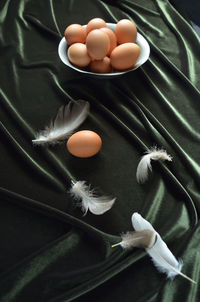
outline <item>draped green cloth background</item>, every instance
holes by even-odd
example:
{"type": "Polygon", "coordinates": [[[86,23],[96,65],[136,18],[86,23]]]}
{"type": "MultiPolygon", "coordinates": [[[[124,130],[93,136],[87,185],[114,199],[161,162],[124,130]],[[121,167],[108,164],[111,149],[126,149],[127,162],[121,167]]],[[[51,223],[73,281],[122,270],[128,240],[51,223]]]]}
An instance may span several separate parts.
{"type": "Polygon", "coordinates": [[[83,0],[43,0],[0,0],[0,9],[0,179],[0,302],[17,302],[112,301],[163,302],[176,301],[199,301],[200,297],[200,226],[199,222],[200,206],[200,41],[189,22],[183,18],[167,0],[83,0]],[[102,17],[107,22],[116,22],[123,18],[131,18],[136,24],[139,32],[148,40],[151,50],[150,59],[141,68],[115,79],[92,79],[69,69],[60,61],[57,52],[59,42],[67,25],[74,23],[86,24],[93,17],[102,17]],[[64,144],[53,147],[33,147],[32,142],[37,131],[45,127],[61,105],[80,98],[88,100],[91,106],[90,115],[79,129],[89,129],[95,131],[102,137],[103,145],[99,154],[93,158],[85,159],[76,158],[68,153],[64,144]],[[119,247],[112,250],[111,244],[118,242],[120,233],[132,230],[131,218],[132,212],[138,212],[153,224],[176,257],[183,260],[183,272],[198,282],[196,286],[178,276],[172,281],[166,279],[166,275],[159,273],[144,250],[137,249],[124,251],[119,247]],[[99,187],[104,193],[118,197],[112,209],[103,215],[96,216],[89,213],[84,217],[68,193],[71,179],[84,180],[93,187],[99,187]],[[135,174],[138,163],[145,150],[154,145],[165,148],[173,157],[172,163],[154,162],[149,180],[143,185],[137,184],[135,174]]]}

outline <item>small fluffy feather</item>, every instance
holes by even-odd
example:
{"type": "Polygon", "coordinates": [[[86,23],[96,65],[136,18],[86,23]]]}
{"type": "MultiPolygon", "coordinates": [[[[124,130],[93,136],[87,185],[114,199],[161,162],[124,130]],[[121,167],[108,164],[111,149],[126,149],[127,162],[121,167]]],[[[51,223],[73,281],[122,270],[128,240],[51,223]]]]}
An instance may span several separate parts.
{"type": "Polygon", "coordinates": [[[136,178],[139,184],[140,183],[144,183],[148,178],[148,170],[152,171],[151,160],[160,160],[160,159],[164,161],[166,160],[168,161],[172,161],[172,157],[169,155],[167,153],[164,149],[160,149],[156,147],[154,147],[146,151],[146,154],[143,156],[142,157],[138,165],[136,173],[136,178]]]}
{"type": "Polygon", "coordinates": [[[36,135],[36,139],[32,140],[33,144],[38,144],[36,145],[45,144],[55,144],[67,138],[73,133],[76,128],[80,126],[87,117],[89,113],[89,107],[90,107],[88,102],[83,100],[79,100],[74,103],[70,101],[66,106],[61,106],[58,111],[58,112],[54,121],[55,122],[51,121],[50,125],[45,128],[46,129],[41,131],[36,135]]]}
{"type": "Polygon", "coordinates": [[[146,220],[138,213],[133,213],[132,218],[132,223],[133,227],[136,231],[140,231],[146,229],[148,229],[156,233],[156,241],[152,248],[148,248],[146,249],[158,271],[162,273],[166,273],[168,278],[172,278],[179,274],[180,275],[185,278],[194,283],[197,283],[190,278],[182,273],[181,272],[182,266],[182,262],[177,260],[170,250],[169,249],[166,244],[162,239],[160,235],[155,230],[151,224],[146,220]]]}
{"type": "Polygon", "coordinates": [[[72,186],[69,192],[76,200],[81,201],[81,207],[84,214],[85,215],[87,214],[88,210],[92,213],[96,215],[100,215],[111,209],[116,199],[117,198],[111,198],[107,196],[101,196],[97,197],[94,189],[90,189],[90,185],[88,186],[85,181],[78,181],[75,183],[72,182],[72,186]]]}
{"type": "Polygon", "coordinates": [[[120,243],[113,245],[113,247],[119,245],[124,249],[129,249],[135,247],[141,248],[148,247],[152,247],[155,242],[155,236],[153,232],[149,230],[143,230],[141,231],[134,231],[123,234],[121,236],[122,241],[120,243]]]}
{"type": "Polygon", "coordinates": [[[126,233],[121,235],[122,241],[121,240],[120,244],[123,249],[128,249],[136,246],[136,245],[138,241],[139,240],[143,238],[143,237],[140,236],[136,237],[134,236],[133,238],[133,234],[136,232],[128,232],[126,233]]]}

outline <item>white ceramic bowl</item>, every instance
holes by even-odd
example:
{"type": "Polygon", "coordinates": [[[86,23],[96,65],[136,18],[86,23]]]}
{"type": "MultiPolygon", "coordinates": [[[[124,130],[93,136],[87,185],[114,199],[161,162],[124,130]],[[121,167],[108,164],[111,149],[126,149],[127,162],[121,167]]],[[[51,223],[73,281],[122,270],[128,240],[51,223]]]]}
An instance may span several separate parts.
{"type": "MultiPolygon", "coordinates": [[[[141,50],[140,55],[133,69],[121,72],[116,71],[111,73],[96,73],[84,70],[79,68],[75,66],[70,63],[67,55],[67,51],[68,45],[64,36],[61,40],[58,47],[58,53],[60,58],[62,62],[70,68],[75,70],[86,75],[101,78],[113,78],[124,74],[135,70],[138,68],[148,60],[150,53],[150,48],[148,43],[144,37],[139,33],[137,33],[137,37],[136,42],[140,47],[141,50]]],[[[112,23],[106,23],[108,28],[113,29],[111,30],[115,31],[116,24],[112,23]]],[[[86,27],[86,25],[83,26],[86,27]]]]}

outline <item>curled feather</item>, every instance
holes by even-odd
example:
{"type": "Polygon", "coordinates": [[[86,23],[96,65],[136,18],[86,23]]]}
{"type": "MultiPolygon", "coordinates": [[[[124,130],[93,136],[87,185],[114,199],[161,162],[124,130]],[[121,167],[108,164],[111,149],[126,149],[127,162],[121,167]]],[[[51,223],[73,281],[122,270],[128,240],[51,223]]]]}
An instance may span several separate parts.
{"type": "Polygon", "coordinates": [[[140,183],[144,183],[148,178],[148,173],[149,169],[151,172],[152,170],[151,160],[159,160],[166,161],[164,160],[171,161],[172,161],[172,157],[169,155],[167,153],[164,149],[161,149],[154,147],[146,151],[146,154],[143,156],[142,157],[138,165],[136,173],[136,178],[139,184],[140,183]]]}
{"type": "Polygon", "coordinates": [[[81,208],[85,216],[87,214],[88,210],[92,213],[96,215],[100,215],[111,209],[116,199],[117,198],[111,198],[107,196],[98,196],[96,195],[95,190],[90,188],[90,185],[88,186],[85,181],[77,181],[76,183],[72,182],[72,186],[69,192],[77,201],[81,201],[81,208]]]}
{"type": "Polygon", "coordinates": [[[83,100],[78,100],[78,101],[74,103],[70,101],[66,106],[61,106],[58,111],[56,117],[54,121],[51,121],[50,125],[45,128],[45,130],[39,131],[40,132],[36,135],[36,139],[32,140],[33,144],[37,145],[44,144],[55,144],[69,137],[74,131],[77,128],[82,124],[87,117],[89,113],[89,107],[90,107],[88,102],[83,100]]]}
{"type": "Polygon", "coordinates": [[[194,283],[196,283],[196,282],[181,272],[182,266],[182,262],[177,260],[170,250],[169,249],[166,244],[162,239],[160,235],[155,230],[152,225],[139,214],[137,213],[133,213],[132,218],[132,223],[133,227],[136,231],[140,231],[149,229],[151,231],[155,233],[156,237],[156,241],[152,248],[146,248],[147,253],[149,254],[155,266],[158,270],[158,271],[162,273],[166,273],[167,277],[169,278],[173,278],[177,275],[180,275],[190,281],[194,283]]]}

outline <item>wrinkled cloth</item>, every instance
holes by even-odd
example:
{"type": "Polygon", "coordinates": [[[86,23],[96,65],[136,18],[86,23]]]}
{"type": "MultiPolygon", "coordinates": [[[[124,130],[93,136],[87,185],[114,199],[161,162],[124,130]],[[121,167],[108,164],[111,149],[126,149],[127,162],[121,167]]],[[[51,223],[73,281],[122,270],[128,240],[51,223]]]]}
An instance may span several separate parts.
{"type": "Polygon", "coordinates": [[[20,302],[109,301],[166,302],[171,301],[194,302],[199,300],[200,226],[199,222],[200,206],[200,40],[189,22],[166,0],[84,0],[41,1],[37,0],[1,0],[0,5],[0,78],[0,216],[0,302],[20,302]],[[119,19],[127,18],[134,21],[138,30],[148,41],[151,51],[149,60],[137,70],[113,79],[103,79],[91,78],[70,69],[61,62],[58,55],[58,46],[66,27],[73,23],[85,24],[94,17],[101,17],[107,22],[116,23],[119,19]],[[103,144],[99,154],[91,158],[83,159],[74,157],[67,151],[65,142],[55,146],[33,146],[32,141],[38,131],[44,129],[55,115],[60,106],[79,99],[90,101],[90,115],[78,130],[88,129],[96,132],[101,136],[103,144]],[[172,281],[166,279],[166,275],[159,273],[143,249],[124,250],[120,247],[111,248],[112,244],[119,242],[121,233],[132,231],[131,216],[133,212],[138,212],[154,226],[175,256],[183,261],[182,272],[198,282],[196,286],[179,276],[172,281]],[[71,181],[83,180],[107,194],[117,198],[113,208],[102,215],[83,214],[69,193],[71,181]],[[135,175],[140,158],[147,149],[155,145],[164,148],[173,158],[172,162],[152,162],[152,171],[147,182],[142,185],[137,183],[135,175]]]}

